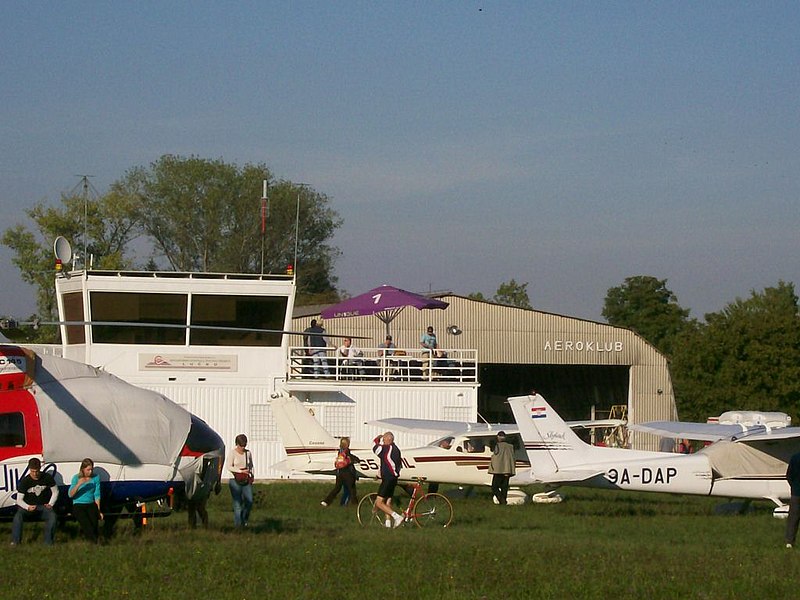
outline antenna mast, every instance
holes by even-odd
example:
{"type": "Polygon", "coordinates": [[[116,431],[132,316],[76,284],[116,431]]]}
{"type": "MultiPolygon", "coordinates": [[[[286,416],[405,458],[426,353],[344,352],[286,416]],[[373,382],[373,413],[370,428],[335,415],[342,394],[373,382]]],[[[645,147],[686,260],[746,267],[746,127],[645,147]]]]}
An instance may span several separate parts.
{"type": "Polygon", "coordinates": [[[82,190],[82,195],[84,202],[84,215],[83,250],[84,270],[87,270],[89,265],[88,260],[88,204],[90,190],[94,198],[100,195],[88,179],[95,177],[94,175],[75,175],[81,178],[79,183],[72,190],[71,194],[75,195],[77,189],[80,186],[82,190]]]}
{"type": "Polygon", "coordinates": [[[266,224],[268,208],[268,180],[264,178],[263,183],[261,203],[261,274],[264,275],[265,248],[266,228],[266,224]]]}

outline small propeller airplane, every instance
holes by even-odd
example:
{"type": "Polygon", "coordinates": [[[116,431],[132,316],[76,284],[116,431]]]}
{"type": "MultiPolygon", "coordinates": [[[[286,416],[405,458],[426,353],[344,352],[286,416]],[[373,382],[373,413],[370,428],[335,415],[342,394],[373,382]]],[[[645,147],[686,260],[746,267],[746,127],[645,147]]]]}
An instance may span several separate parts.
{"type": "MultiPolygon", "coordinates": [[[[380,428],[442,436],[427,445],[414,448],[402,448],[403,465],[401,481],[410,481],[423,477],[430,483],[490,486],[492,477],[488,472],[493,447],[498,431],[505,431],[508,441],[515,446],[517,476],[511,479],[512,486],[516,482],[528,483],[526,475],[530,466],[515,424],[496,424],[441,421],[418,419],[391,418],[368,423],[380,428]]],[[[312,408],[300,402],[298,398],[282,395],[272,399],[272,410],[288,458],[274,467],[282,470],[303,472],[311,474],[335,474],[334,463],[340,441],[326,431],[313,415],[312,408]]],[[[372,452],[373,442],[360,443],[352,441],[350,449],[361,461],[355,467],[362,477],[378,478],[381,467],[372,452]]],[[[574,427],[612,427],[621,424],[619,420],[573,422],[574,427]]]]}
{"type": "Polygon", "coordinates": [[[770,500],[776,504],[775,515],[782,516],[787,510],[786,500],[791,496],[785,475],[789,457],[800,450],[800,427],[769,428],[762,425],[744,427],[740,425],[698,424],[643,424],[639,429],[653,433],[702,439],[696,425],[706,425],[707,439],[719,440],[693,454],[678,454],[591,446],[579,439],[541,395],[534,393],[528,396],[510,398],[509,402],[532,467],[528,472],[531,481],[554,485],[577,485],[608,489],[716,496],[733,498],[770,500]]]}
{"type": "Polygon", "coordinates": [[[3,343],[0,347],[0,518],[14,515],[17,483],[27,473],[28,459],[35,457],[42,461],[42,470],[52,473],[61,490],[55,509],[64,516],[70,508],[66,490],[82,459],[88,457],[94,460],[96,473],[100,475],[103,512],[113,519],[147,502],[166,500],[173,492],[190,498],[207,493],[219,483],[225,452],[223,441],[206,423],[158,393],[138,388],[96,368],[59,357],[35,354],[31,349],[3,343]]]}

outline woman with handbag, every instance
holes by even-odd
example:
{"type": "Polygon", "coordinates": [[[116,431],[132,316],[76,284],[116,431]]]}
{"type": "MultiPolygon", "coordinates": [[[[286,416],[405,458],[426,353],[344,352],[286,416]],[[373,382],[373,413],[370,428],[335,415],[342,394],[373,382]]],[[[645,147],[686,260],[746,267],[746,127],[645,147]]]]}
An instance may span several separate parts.
{"type": "Polygon", "coordinates": [[[357,476],[355,465],[361,459],[350,453],[350,441],[349,437],[342,437],[340,441],[340,446],[334,464],[336,471],[336,482],[334,487],[320,504],[325,508],[330,505],[344,485],[347,501],[342,503],[342,507],[347,504],[358,505],[358,499],[356,491],[356,482],[357,476]]]}
{"type": "Polygon", "coordinates": [[[238,434],[235,439],[235,446],[229,453],[226,464],[232,476],[229,480],[229,484],[233,505],[234,527],[247,527],[253,503],[252,483],[254,478],[252,456],[250,452],[246,447],[248,440],[245,434],[238,434]]]}

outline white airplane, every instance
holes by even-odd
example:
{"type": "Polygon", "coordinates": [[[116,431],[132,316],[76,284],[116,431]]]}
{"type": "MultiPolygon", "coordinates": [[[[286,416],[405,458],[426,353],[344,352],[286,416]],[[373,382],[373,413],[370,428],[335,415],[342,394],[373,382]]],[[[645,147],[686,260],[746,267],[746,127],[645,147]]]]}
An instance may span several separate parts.
{"type": "MultiPolygon", "coordinates": [[[[409,431],[442,436],[427,445],[414,448],[401,448],[403,461],[400,480],[409,481],[421,477],[432,483],[444,483],[464,485],[491,485],[492,476],[487,474],[493,446],[498,431],[504,431],[509,442],[515,445],[517,475],[511,479],[511,484],[528,482],[527,473],[530,466],[515,424],[486,424],[397,418],[370,422],[382,430],[409,431]]],[[[287,459],[275,467],[283,470],[319,474],[334,474],[333,464],[340,441],[326,431],[313,415],[313,408],[303,404],[295,397],[279,396],[272,400],[272,410],[283,441],[287,459]]],[[[361,461],[355,466],[361,477],[378,478],[381,467],[372,451],[373,443],[351,441],[351,450],[361,461]]],[[[618,420],[598,422],[575,422],[575,427],[619,425],[618,420]]]]}
{"type": "Polygon", "coordinates": [[[208,493],[219,481],[225,453],[223,441],[207,424],[160,394],[136,387],[93,367],[54,356],[42,355],[16,345],[0,345],[0,517],[14,515],[18,480],[25,476],[29,459],[35,457],[42,461],[42,470],[52,473],[61,491],[55,510],[63,515],[69,512],[70,504],[66,489],[84,457],[92,458],[101,481],[102,509],[113,519],[121,515],[123,508],[130,509],[143,503],[168,499],[172,493],[185,494],[187,498],[208,493]]]}
{"type": "Polygon", "coordinates": [[[768,431],[761,427],[751,432],[737,425],[715,425],[730,428],[727,439],[721,439],[693,454],[676,454],[590,446],[577,437],[541,395],[535,395],[509,398],[510,404],[532,466],[529,473],[531,481],[557,485],[566,484],[611,489],[719,496],[730,498],[767,499],[777,504],[775,515],[784,514],[790,491],[785,475],[789,457],[800,450],[800,428],[788,427],[768,431]]]}

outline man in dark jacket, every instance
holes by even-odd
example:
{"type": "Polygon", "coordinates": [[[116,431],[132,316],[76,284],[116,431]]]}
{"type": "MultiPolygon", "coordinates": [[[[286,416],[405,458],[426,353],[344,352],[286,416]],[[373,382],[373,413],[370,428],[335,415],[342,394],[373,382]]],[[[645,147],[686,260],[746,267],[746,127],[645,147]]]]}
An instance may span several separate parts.
{"type": "Polygon", "coordinates": [[[788,466],[786,477],[791,489],[790,505],[785,534],[786,547],[791,548],[794,546],[800,522],[800,451],[791,457],[788,466]]]}
{"type": "Polygon", "coordinates": [[[53,507],[58,497],[59,489],[51,473],[41,472],[41,461],[37,458],[30,458],[28,465],[28,473],[19,481],[17,486],[16,501],[18,508],[13,520],[11,545],[16,547],[21,541],[24,520],[44,520],[44,543],[52,546],[57,519],[53,507]]]}

